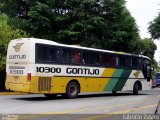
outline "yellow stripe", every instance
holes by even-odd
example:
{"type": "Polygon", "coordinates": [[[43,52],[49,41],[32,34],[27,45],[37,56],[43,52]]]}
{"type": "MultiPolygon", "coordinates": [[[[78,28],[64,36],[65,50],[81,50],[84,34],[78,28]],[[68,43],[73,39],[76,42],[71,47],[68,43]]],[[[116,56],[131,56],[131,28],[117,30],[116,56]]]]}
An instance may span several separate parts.
{"type": "Polygon", "coordinates": [[[154,104],[150,105],[144,106],[137,108],[132,108],[124,110],[113,112],[109,113],[112,114],[123,114],[136,111],[140,110],[149,109],[157,106],[157,104],[154,104]]]}
{"type": "Polygon", "coordinates": [[[117,54],[125,54],[125,52],[114,52],[117,54]]]}
{"type": "MultiPolygon", "coordinates": [[[[109,117],[111,117],[115,115],[121,114],[125,114],[127,113],[141,110],[148,109],[152,108],[157,106],[157,104],[151,104],[153,105],[148,105],[137,108],[131,108],[117,111],[103,114],[101,115],[94,115],[93,117],[93,115],[89,117],[78,119],[81,120],[95,120],[104,118],[109,117]]],[[[88,111],[83,109],[79,109],[77,110],[72,110],[61,112],[53,112],[43,113],[36,115],[23,116],[19,117],[23,120],[24,119],[30,119],[48,116],[50,115],[65,114],[73,113],[83,111],[88,111]]],[[[110,108],[114,107],[123,106],[136,103],[137,102],[130,102],[132,103],[122,104],[117,105],[113,106],[110,106],[110,108]]]]}
{"type": "MultiPolygon", "coordinates": [[[[92,117],[86,117],[88,118],[80,119],[81,120],[89,120],[94,119],[92,120],[96,119],[95,120],[99,118],[103,118],[112,116],[116,114],[121,114],[130,112],[135,111],[146,109],[150,109],[151,108],[156,107],[156,104],[152,104],[154,105],[141,106],[143,107],[135,108],[131,108],[123,110],[113,112],[107,113],[103,115],[99,115],[93,116],[92,114],[92,117]]],[[[40,116],[45,116],[43,117],[47,116],[52,115],[56,114],[54,115],[65,114],[76,113],[85,111],[89,111],[91,109],[87,109],[84,107],[85,108],[81,108],[76,110],[71,110],[56,112],[38,113],[41,115],[26,116],[22,116],[22,119],[31,118],[38,118],[40,116]]],[[[134,102],[130,102],[121,104],[117,104],[108,106],[104,106],[96,108],[94,108],[92,107],[93,110],[97,110],[107,108],[115,108],[117,107],[126,106],[134,104],[139,103],[146,101],[147,100],[141,100],[134,102]]]]}
{"type": "Polygon", "coordinates": [[[80,120],[94,120],[101,119],[109,117],[120,114],[125,114],[131,112],[137,111],[145,109],[149,109],[157,106],[157,104],[152,104],[154,105],[149,105],[137,108],[132,108],[124,110],[117,111],[104,114],[105,115],[101,114],[103,115],[97,115],[93,116],[93,115],[90,117],[83,118],[81,119],[77,119],[80,120]]]}
{"type": "MultiPolygon", "coordinates": [[[[107,106],[106,106],[95,108],[92,110],[97,110],[107,108],[113,108],[118,107],[125,106],[138,103],[143,101],[144,100],[139,100],[141,101],[131,102],[120,104],[113,105],[107,106]]],[[[81,108],[76,110],[71,110],[59,112],[54,112],[40,113],[43,114],[61,114],[74,113],[85,111],[86,111],[90,110],[88,109],[81,108]]]]}
{"type": "MultiPolygon", "coordinates": [[[[21,114],[23,115],[18,115],[18,120],[27,120],[40,118],[50,116],[46,114],[47,115],[41,114],[31,114],[27,115],[23,114],[25,115],[21,114]]],[[[52,116],[53,116],[53,115],[52,114],[52,116]]],[[[55,116],[56,116],[56,115],[55,114],[55,116]]]]}
{"type": "Polygon", "coordinates": [[[105,68],[105,69],[101,75],[103,77],[111,77],[113,74],[115,70],[116,69],[110,68],[105,68]]]}

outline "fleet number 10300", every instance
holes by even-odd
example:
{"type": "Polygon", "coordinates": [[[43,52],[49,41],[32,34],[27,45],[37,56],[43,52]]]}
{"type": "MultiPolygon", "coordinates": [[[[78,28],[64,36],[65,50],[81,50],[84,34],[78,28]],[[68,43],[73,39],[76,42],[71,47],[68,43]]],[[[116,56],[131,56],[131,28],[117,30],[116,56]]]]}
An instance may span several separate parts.
{"type": "Polygon", "coordinates": [[[57,67],[36,67],[36,71],[39,73],[61,73],[61,68],[57,67]]]}
{"type": "Polygon", "coordinates": [[[10,70],[10,74],[23,74],[23,70],[10,70]]]}

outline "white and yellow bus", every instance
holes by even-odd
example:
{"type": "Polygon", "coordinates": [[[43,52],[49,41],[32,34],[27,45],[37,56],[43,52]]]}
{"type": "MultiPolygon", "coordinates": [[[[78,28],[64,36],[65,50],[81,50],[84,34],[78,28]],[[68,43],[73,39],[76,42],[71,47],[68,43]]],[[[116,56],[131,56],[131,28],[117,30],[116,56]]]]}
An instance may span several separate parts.
{"type": "Polygon", "coordinates": [[[59,94],[64,95],[69,98],[73,98],[77,97],[78,93],[89,92],[101,92],[112,91],[114,94],[118,91],[131,91],[137,95],[139,90],[149,90],[151,87],[151,80],[150,82],[151,74],[151,62],[149,58],[145,56],[126,53],[103,50],[77,46],[71,45],[66,45],[51,41],[47,40],[32,38],[22,38],[20,39],[11,40],[8,46],[7,56],[6,71],[7,75],[5,84],[7,90],[24,92],[31,93],[39,93],[43,94],[48,97],[54,97],[59,94]]]}

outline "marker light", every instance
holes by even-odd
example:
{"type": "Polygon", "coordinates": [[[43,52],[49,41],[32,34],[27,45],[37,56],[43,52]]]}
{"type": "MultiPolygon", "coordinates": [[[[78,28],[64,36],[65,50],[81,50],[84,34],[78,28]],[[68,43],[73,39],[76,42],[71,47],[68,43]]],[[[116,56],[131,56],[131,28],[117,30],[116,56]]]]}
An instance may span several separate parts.
{"type": "Polygon", "coordinates": [[[30,82],[31,82],[31,73],[27,73],[27,81],[30,82]]]}

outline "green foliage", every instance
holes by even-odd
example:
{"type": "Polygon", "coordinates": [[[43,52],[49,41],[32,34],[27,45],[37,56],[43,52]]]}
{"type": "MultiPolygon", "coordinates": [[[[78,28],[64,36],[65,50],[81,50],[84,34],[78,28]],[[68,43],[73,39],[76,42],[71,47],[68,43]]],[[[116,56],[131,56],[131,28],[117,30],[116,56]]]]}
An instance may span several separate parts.
{"type": "Polygon", "coordinates": [[[156,72],[160,72],[160,67],[156,66],[154,70],[156,72]]]}
{"type": "Polygon", "coordinates": [[[32,36],[40,38],[48,39],[62,43],[69,44],[78,44],[84,46],[105,49],[110,50],[121,51],[139,54],[144,54],[153,59],[154,51],[156,47],[152,40],[148,39],[140,40],[138,29],[134,19],[130,14],[128,10],[126,9],[124,0],[22,0],[2,0],[3,5],[1,7],[1,11],[7,14],[12,17],[11,23],[17,28],[22,29],[28,33],[32,36]]]}
{"type": "Polygon", "coordinates": [[[5,67],[6,59],[7,51],[7,47],[10,40],[17,38],[23,37],[27,37],[26,33],[19,29],[14,29],[7,23],[9,23],[9,19],[6,15],[2,14],[0,14],[0,70],[4,69],[5,67]]]}
{"type": "Polygon", "coordinates": [[[152,61],[152,66],[154,69],[154,74],[156,72],[160,72],[160,68],[157,63],[155,59],[152,61]]]}
{"type": "Polygon", "coordinates": [[[120,51],[131,52],[133,51],[132,42],[139,38],[138,29],[133,18],[128,11],[125,6],[125,0],[22,0],[2,0],[3,6],[1,10],[13,18],[12,21],[16,27],[18,27],[24,30],[32,36],[40,38],[49,39],[59,42],[69,44],[79,44],[83,46],[99,48],[120,51]]]}
{"type": "MultiPolygon", "coordinates": [[[[14,29],[18,28],[23,30],[30,34],[30,36],[46,39],[48,39],[59,42],[67,44],[78,44],[84,46],[105,49],[110,50],[121,51],[139,54],[144,54],[153,59],[154,51],[156,47],[152,40],[148,39],[141,40],[139,36],[138,29],[134,19],[126,8],[125,5],[125,0],[1,0],[0,9],[1,12],[6,14],[12,18],[9,23],[14,27],[14,29]]],[[[157,17],[150,25],[149,30],[153,38],[157,38],[160,36],[159,29],[160,21],[160,17],[157,17]]]]}
{"type": "Polygon", "coordinates": [[[134,52],[132,53],[144,55],[149,57],[151,59],[152,63],[152,67],[155,69],[157,69],[157,63],[154,58],[155,51],[157,48],[157,47],[153,41],[154,40],[147,38],[143,38],[145,39],[139,39],[135,41],[134,42],[134,52]]]}
{"type": "Polygon", "coordinates": [[[148,28],[148,30],[150,33],[153,39],[159,39],[160,37],[160,13],[159,16],[155,18],[151,23],[150,21],[150,24],[148,28]]]}
{"type": "Polygon", "coordinates": [[[147,56],[153,60],[155,51],[157,48],[154,42],[152,42],[154,41],[148,38],[144,38],[146,39],[141,39],[136,41],[135,46],[135,51],[133,51],[137,54],[142,54],[146,56],[147,56]]]}

